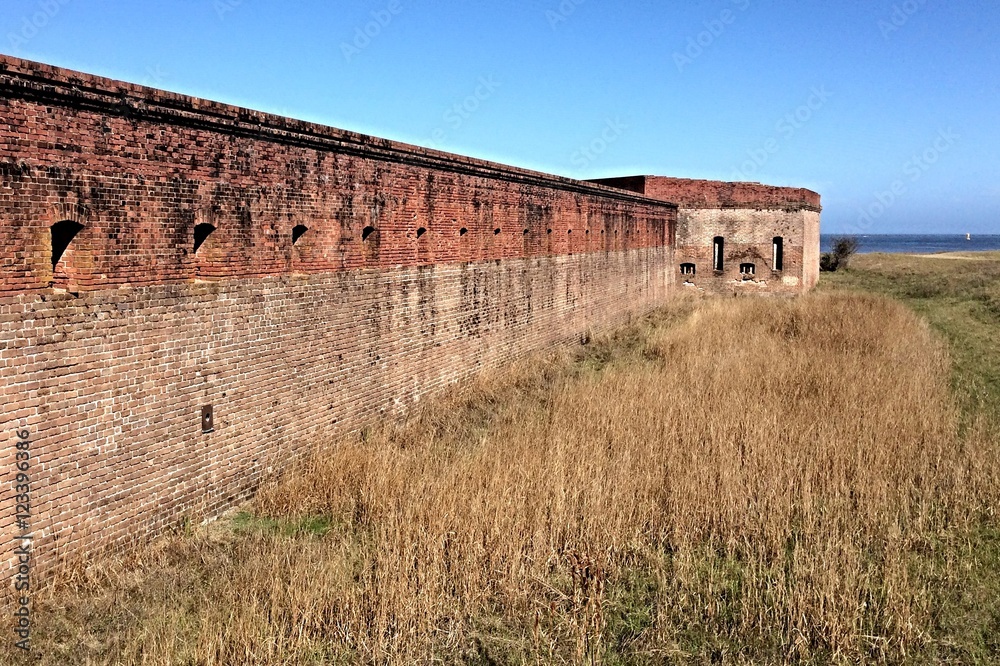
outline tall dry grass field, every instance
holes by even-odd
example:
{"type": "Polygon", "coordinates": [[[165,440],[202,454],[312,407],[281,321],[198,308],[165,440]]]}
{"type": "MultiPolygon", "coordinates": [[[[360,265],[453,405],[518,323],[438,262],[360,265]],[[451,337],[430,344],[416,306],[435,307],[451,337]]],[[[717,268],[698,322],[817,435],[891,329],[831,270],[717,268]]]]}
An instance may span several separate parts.
{"type": "Polygon", "coordinates": [[[257,664],[474,662],[511,663],[900,661],[933,648],[936,604],[940,589],[961,580],[960,543],[972,528],[994,521],[998,486],[997,448],[984,423],[959,436],[947,352],[926,326],[901,305],[875,296],[818,294],[792,301],[720,300],[681,304],[590,348],[580,359],[539,359],[463,386],[407,423],[336,443],[262,492],[234,529],[225,524],[168,540],[126,565],[97,567],[53,589],[37,635],[38,649],[54,663],[257,664]]]}

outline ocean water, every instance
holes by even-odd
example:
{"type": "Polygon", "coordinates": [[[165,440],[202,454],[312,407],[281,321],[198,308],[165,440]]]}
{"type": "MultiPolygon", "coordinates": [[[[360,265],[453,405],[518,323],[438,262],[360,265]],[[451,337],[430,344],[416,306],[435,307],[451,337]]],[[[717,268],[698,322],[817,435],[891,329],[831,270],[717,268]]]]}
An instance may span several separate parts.
{"type": "MultiPolygon", "coordinates": [[[[893,253],[926,254],[944,252],[969,251],[1000,251],[1000,235],[974,235],[969,240],[963,235],[856,235],[859,242],[858,253],[893,253]]],[[[821,252],[827,252],[831,250],[833,240],[840,235],[821,235],[821,252]]]]}

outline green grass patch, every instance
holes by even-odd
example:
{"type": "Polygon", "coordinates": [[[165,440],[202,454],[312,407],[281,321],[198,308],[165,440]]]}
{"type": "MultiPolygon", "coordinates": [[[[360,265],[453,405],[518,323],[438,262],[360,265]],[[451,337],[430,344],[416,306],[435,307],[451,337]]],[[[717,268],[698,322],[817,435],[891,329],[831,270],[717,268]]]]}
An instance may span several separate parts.
{"type": "Polygon", "coordinates": [[[326,516],[309,516],[293,519],[278,519],[260,516],[247,511],[241,511],[231,518],[230,527],[238,535],[244,535],[255,533],[288,537],[297,537],[308,536],[323,537],[334,528],[332,520],[326,516]]]}

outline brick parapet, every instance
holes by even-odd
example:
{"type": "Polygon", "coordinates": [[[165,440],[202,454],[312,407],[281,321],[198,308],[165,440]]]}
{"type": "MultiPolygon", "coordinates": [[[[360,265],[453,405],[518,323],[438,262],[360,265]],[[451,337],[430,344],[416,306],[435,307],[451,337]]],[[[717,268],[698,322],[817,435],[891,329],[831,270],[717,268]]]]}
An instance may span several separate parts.
{"type": "Polygon", "coordinates": [[[0,62],[0,145],[6,158],[0,165],[0,242],[18,250],[5,260],[0,277],[0,293],[46,289],[54,284],[78,291],[122,284],[139,285],[226,277],[325,272],[378,266],[415,265],[654,247],[672,242],[675,206],[612,188],[422,148],[2,56],[0,62]],[[49,227],[68,218],[86,226],[58,270],[52,271],[49,227]],[[218,228],[197,256],[193,251],[194,227],[208,223],[218,228]],[[311,231],[293,248],[292,229],[301,224],[311,231]],[[376,230],[362,242],[367,228],[376,230]]]}
{"type": "Polygon", "coordinates": [[[698,209],[753,208],[761,209],[802,210],[821,211],[821,200],[819,194],[808,189],[773,186],[749,182],[728,182],[653,176],[637,176],[621,178],[601,179],[592,182],[622,189],[676,204],[681,208],[698,209]]]}
{"type": "Polygon", "coordinates": [[[0,97],[31,99],[44,103],[53,103],[106,115],[222,133],[237,137],[268,140],[317,150],[369,157],[392,162],[522,184],[533,185],[636,202],[645,201],[648,197],[623,195],[620,189],[440,151],[250,109],[115,80],[0,54],[0,97]]]}

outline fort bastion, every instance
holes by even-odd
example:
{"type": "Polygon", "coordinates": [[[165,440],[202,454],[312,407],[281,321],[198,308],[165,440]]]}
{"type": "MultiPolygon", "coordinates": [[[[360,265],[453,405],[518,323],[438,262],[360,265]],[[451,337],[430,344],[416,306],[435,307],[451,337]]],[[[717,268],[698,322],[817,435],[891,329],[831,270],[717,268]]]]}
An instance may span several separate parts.
{"type": "Polygon", "coordinates": [[[141,541],[179,522],[213,517],[248,497],[262,481],[321,443],[381,418],[404,413],[434,393],[484,368],[495,367],[534,351],[570,344],[662,305],[683,290],[741,294],[797,294],[813,286],[818,268],[819,196],[806,190],[649,177],[585,182],[463,157],[12,58],[0,55],[0,357],[4,444],[0,448],[0,543],[0,575],[11,581],[18,565],[13,545],[30,532],[33,566],[42,568],[141,541]],[[24,486],[30,488],[30,512],[20,507],[24,486]],[[23,459],[27,485],[13,482],[23,459]]]}

